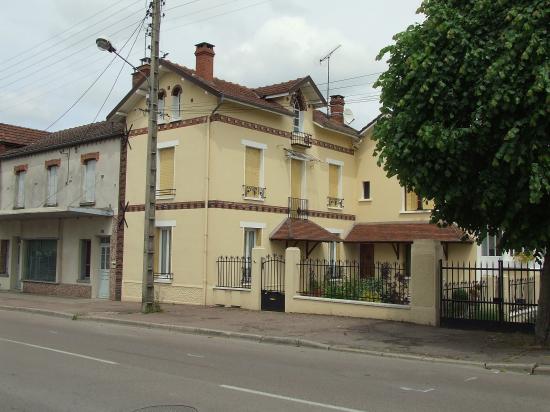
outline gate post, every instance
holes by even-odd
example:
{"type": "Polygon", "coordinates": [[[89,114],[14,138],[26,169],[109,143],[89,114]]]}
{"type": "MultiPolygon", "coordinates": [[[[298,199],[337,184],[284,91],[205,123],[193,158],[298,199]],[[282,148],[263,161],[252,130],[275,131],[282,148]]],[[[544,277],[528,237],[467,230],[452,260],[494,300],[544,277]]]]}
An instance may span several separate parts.
{"type": "Polygon", "coordinates": [[[498,259],[498,288],[499,292],[498,307],[498,318],[500,324],[504,323],[504,276],[503,261],[498,259]]]}
{"type": "Polygon", "coordinates": [[[249,309],[254,310],[261,310],[261,287],[262,265],[262,260],[266,255],[265,248],[261,247],[254,247],[252,251],[251,262],[251,288],[250,292],[251,296],[251,305],[249,309]]]}
{"type": "Polygon", "coordinates": [[[300,263],[301,255],[300,249],[295,247],[288,247],[285,252],[285,312],[293,312],[292,307],[294,301],[293,299],[300,289],[300,271],[298,264],[300,263]]]}

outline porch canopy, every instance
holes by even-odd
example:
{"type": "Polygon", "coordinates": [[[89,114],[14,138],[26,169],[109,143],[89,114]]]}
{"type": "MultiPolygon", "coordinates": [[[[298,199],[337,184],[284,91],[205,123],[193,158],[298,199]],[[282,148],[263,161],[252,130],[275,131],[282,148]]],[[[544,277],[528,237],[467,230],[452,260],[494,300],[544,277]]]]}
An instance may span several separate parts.
{"type": "Polygon", "coordinates": [[[461,243],[466,242],[471,243],[472,239],[467,236],[461,229],[454,225],[442,227],[426,222],[393,222],[389,223],[364,223],[356,224],[343,241],[347,243],[387,243],[392,244],[397,257],[399,258],[399,250],[398,246],[400,243],[411,244],[414,240],[425,239],[439,240],[442,244],[445,255],[448,256],[448,245],[451,243],[461,243]]]}
{"type": "Polygon", "coordinates": [[[37,219],[60,218],[89,217],[111,217],[115,214],[112,209],[104,209],[84,207],[43,207],[39,208],[36,208],[5,210],[0,211],[0,220],[6,220],[37,219]]]}
{"type": "Polygon", "coordinates": [[[312,221],[305,219],[300,219],[288,217],[271,233],[270,240],[276,240],[285,241],[285,247],[292,246],[296,246],[300,242],[306,242],[306,257],[308,257],[316,246],[323,242],[341,242],[342,240],[338,235],[330,232],[312,221]],[[311,249],[309,247],[311,243],[311,249]]]}

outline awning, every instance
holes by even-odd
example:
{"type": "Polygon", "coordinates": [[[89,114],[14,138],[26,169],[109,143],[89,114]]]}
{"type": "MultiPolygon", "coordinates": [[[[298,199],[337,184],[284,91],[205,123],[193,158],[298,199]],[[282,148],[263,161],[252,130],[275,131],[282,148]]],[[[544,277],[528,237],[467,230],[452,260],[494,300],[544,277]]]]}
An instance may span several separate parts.
{"type": "Polygon", "coordinates": [[[472,242],[472,240],[461,230],[456,226],[438,227],[437,225],[423,222],[402,222],[394,223],[374,223],[356,224],[352,229],[343,242],[358,243],[396,243],[400,242],[407,243],[411,243],[415,240],[424,239],[431,239],[449,243],[472,242]]]}
{"type": "Polygon", "coordinates": [[[309,220],[291,218],[287,218],[270,234],[270,240],[300,241],[323,242],[340,242],[341,240],[338,235],[329,232],[325,229],[317,224],[309,220]]]}
{"type": "Polygon", "coordinates": [[[86,207],[68,207],[64,208],[60,207],[40,207],[42,208],[37,208],[5,210],[0,211],[0,220],[38,219],[58,218],[91,217],[111,217],[115,214],[112,209],[105,209],[86,207]]]}

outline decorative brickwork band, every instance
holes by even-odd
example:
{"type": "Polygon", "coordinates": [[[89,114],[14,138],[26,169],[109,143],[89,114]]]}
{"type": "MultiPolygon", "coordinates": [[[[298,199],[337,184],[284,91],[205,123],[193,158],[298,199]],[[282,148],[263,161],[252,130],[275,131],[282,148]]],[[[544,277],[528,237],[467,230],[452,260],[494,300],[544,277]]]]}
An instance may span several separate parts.
{"type": "Polygon", "coordinates": [[[90,160],[99,160],[99,152],[93,152],[89,153],[86,153],[81,155],[81,164],[83,164],[90,160]]]}
{"type": "Polygon", "coordinates": [[[14,168],[14,173],[25,172],[26,172],[28,168],[28,164],[24,164],[20,165],[16,165],[14,168]]]}
{"type": "Polygon", "coordinates": [[[59,167],[61,163],[61,159],[53,159],[45,161],[45,168],[49,168],[53,166],[55,166],[59,167]]]}
{"type": "MultiPolygon", "coordinates": [[[[260,212],[283,214],[288,214],[288,207],[255,204],[238,202],[234,202],[218,200],[210,200],[207,207],[214,209],[225,209],[260,212]]],[[[197,209],[204,208],[204,201],[193,201],[191,202],[157,203],[156,210],[170,210],[193,209],[197,209]]],[[[355,221],[355,215],[331,212],[308,210],[309,216],[322,218],[351,221],[355,221]]],[[[144,204],[130,205],[126,212],[137,212],[144,211],[144,204]]]]}

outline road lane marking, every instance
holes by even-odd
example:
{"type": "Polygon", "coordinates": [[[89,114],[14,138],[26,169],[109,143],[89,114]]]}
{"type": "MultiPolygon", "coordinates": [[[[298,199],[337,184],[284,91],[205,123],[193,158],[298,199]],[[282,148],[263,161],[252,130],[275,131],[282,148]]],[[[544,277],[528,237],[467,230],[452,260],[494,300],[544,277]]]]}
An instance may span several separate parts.
{"type": "Polygon", "coordinates": [[[469,377],[465,379],[464,382],[467,382],[479,379],[476,377],[469,377]]]}
{"type": "Polygon", "coordinates": [[[112,361],[93,357],[89,356],[61,350],[53,348],[32,344],[4,338],[0,338],[0,341],[16,344],[33,348],[45,350],[66,355],[95,361],[107,364],[114,365],[119,365],[119,363],[112,361]]]}
{"type": "Polygon", "coordinates": [[[405,391],[412,391],[416,392],[427,393],[435,390],[434,388],[422,389],[416,389],[408,387],[401,387],[399,388],[405,391]]]}
{"type": "Polygon", "coordinates": [[[202,355],[200,355],[189,353],[186,355],[190,357],[200,358],[204,358],[204,356],[202,355]]]}
{"type": "Polygon", "coordinates": [[[362,410],[353,409],[340,406],[333,405],[321,403],[295,398],[264,392],[249,389],[245,388],[228,385],[220,385],[221,388],[244,392],[252,394],[264,396],[298,403],[330,409],[335,410],[347,412],[366,412],[362,410]]]}

